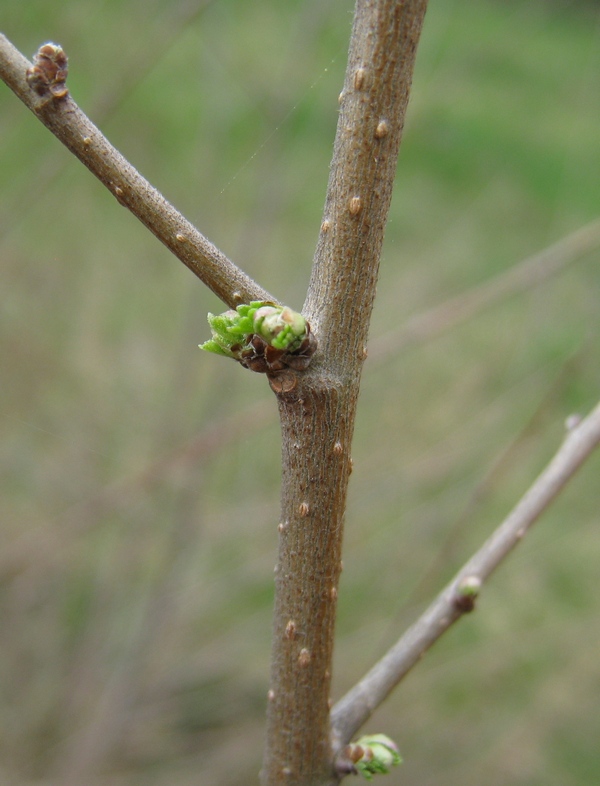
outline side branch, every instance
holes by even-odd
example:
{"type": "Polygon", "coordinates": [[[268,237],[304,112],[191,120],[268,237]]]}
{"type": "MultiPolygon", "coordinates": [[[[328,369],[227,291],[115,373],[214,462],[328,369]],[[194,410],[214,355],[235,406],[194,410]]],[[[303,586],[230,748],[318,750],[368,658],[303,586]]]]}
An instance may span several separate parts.
{"type": "Polygon", "coordinates": [[[482,584],[520,541],[596,447],[600,444],[600,403],[588,416],[572,428],[554,457],[521,500],[483,546],[463,567],[423,614],[385,655],[334,707],[331,714],[332,734],[336,749],[346,744],[423,655],[452,624],[473,607],[474,597],[482,584]]]}
{"type": "Polygon", "coordinates": [[[102,182],[121,204],[128,209],[199,278],[225,303],[231,307],[254,300],[275,301],[273,297],[235,265],[207,239],[153,187],[137,171],[108,141],[70,97],[67,91],[57,97],[48,92],[42,95],[31,87],[25,75],[33,65],[0,33],[0,77],[7,85],[56,137],[102,182]]]}

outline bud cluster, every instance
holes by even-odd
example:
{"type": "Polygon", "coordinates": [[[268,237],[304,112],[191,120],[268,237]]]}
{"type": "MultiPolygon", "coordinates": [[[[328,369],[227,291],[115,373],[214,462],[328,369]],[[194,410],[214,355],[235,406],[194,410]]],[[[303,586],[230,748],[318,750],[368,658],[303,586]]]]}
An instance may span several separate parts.
{"type": "Polygon", "coordinates": [[[302,315],[287,307],[259,301],[253,301],[218,315],[208,314],[208,321],[212,331],[212,338],[200,345],[201,349],[238,360],[244,366],[258,372],[267,373],[276,373],[288,367],[298,370],[303,370],[307,367],[316,348],[316,342],[310,331],[310,327],[302,315]]]}

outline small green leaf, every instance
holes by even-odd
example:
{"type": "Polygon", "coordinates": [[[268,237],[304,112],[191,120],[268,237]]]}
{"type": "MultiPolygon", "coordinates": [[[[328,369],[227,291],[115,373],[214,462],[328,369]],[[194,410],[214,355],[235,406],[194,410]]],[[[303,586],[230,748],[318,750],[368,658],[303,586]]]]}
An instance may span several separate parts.
{"type": "Polygon", "coordinates": [[[232,353],[216,341],[212,339],[210,339],[203,343],[199,345],[199,348],[205,351],[231,358],[235,357],[232,353]]]}

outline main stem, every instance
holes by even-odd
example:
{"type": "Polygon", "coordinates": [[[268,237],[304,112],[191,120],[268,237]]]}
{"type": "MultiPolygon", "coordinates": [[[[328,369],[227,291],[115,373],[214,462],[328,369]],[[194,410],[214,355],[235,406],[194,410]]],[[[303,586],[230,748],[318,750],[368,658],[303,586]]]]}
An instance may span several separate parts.
{"type": "Polygon", "coordinates": [[[336,386],[324,386],[319,389],[303,388],[279,399],[283,441],[282,516],[279,525],[279,557],[275,576],[276,593],[273,652],[269,701],[267,743],[263,781],[267,784],[312,784],[329,782],[331,775],[331,755],[329,739],[329,691],[338,580],[341,569],[341,541],[346,492],[351,463],[349,453],[354,417],[353,391],[336,386]]]}
{"type": "Polygon", "coordinates": [[[318,340],[318,351],[308,372],[293,374],[273,388],[278,394],[282,434],[282,495],[276,586],[275,615],[265,757],[261,775],[264,786],[322,786],[336,782],[330,737],[329,698],[338,579],[341,569],[341,547],[348,481],[351,469],[350,452],[362,365],[366,355],[367,332],[375,293],[379,261],[417,45],[426,6],[426,0],[357,0],[351,43],[324,214],[304,311],[318,340]]]}

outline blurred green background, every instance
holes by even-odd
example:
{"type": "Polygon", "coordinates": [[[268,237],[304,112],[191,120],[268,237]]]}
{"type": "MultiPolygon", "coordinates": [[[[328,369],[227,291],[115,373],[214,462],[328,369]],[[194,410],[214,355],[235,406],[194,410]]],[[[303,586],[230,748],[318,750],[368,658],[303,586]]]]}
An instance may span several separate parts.
{"type": "MultiPolygon", "coordinates": [[[[0,450],[1,496],[0,784],[36,786],[240,786],[255,782],[261,759],[278,517],[279,439],[275,402],[263,378],[196,348],[209,334],[205,313],[222,305],[85,171],[2,84],[0,91],[0,450]]],[[[389,341],[390,328],[501,273],[597,217],[600,200],[600,8],[597,3],[527,0],[433,0],[426,18],[387,235],[355,441],[336,646],[334,698],[340,697],[387,648],[508,512],[560,444],[568,414],[589,411],[599,397],[599,251],[591,251],[553,276],[431,337],[389,341]]],[[[58,41],[70,55],[70,93],[128,159],[230,257],[283,301],[301,308],[319,227],[352,15],[351,0],[313,0],[247,3],[242,0],[68,0],[60,4],[7,0],[0,11],[0,28],[28,57],[46,40],[58,41]]],[[[386,782],[408,786],[564,786],[600,784],[599,457],[595,456],[485,589],[478,610],[444,637],[365,729],[397,739],[406,762],[386,782]]]]}

